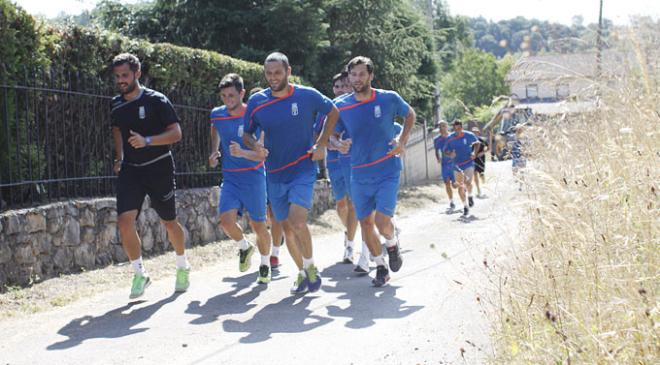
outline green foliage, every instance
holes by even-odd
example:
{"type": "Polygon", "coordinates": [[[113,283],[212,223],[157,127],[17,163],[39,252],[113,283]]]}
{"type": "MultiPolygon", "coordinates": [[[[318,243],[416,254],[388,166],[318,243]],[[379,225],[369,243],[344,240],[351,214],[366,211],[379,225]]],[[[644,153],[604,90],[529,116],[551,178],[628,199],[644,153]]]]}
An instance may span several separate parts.
{"type": "MultiPolygon", "coordinates": [[[[595,37],[598,24],[583,25],[583,18],[579,16],[574,17],[572,26],[533,19],[529,19],[519,16],[514,18],[497,22],[489,21],[482,17],[469,18],[469,28],[472,33],[476,47],[492,54],[499,58],[507,54],[513,54],[521,52],[532,55],[542,52],[572,53],[574,52],[595,49],[596,45],[595,37]]],[[[608,39],[614,24],[610,20],[604,19],[604,33],[605,47],[609,44],[608,39]]]]}
{"type": "Polygon", "coordinates": [[[443,113],[445,118],[450,120],[468,114],[473,114],[477,107],[484,105],[489,106],[495,97],[509,94],[509,88],[505,81],[506,75],[510,69],[513,62],[512,58],[506,58],[498,62],[493,55],[477,49],[464,49],[460,56],[455,62],[453,69],[450,73],[446,74],[442,81],[443,103],[443,113]]]}

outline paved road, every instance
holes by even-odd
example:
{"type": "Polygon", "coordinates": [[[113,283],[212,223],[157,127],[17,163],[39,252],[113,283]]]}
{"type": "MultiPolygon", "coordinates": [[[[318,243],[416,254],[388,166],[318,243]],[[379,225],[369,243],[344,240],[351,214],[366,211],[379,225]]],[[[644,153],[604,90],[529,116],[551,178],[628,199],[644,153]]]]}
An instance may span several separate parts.
{"type": "Polygon", "coordinates": [[[341,257],[342,233],[315,238],[316,261],[323,270],[323,291],[295,298],[287,294],[293,279],[293,264],[285,251],[282,256],[285,260],[281,272],[267,288],[255,284],[256,274],[239,275],[235,258],[191,274],[192,286],[187,293],[172,296],[173,280],[154,281],[142,301],[127,303],[128,288],[104,292],[57,310],[0,322],[0,364],[271,364],[481,364],[489,352],[488,323],[477,297],[484,280],[483,257],[497,239],[506,239],[516,228],[515,210],[509,208],[516,193],[511,185],[509,164],[489,164],[488,199],[478,199],[471,221],[459,221],[459,214],[444,214],[444,202],[413,211],[398,218],[405,261],[400,272],[392,274],[390,285],[382,288],[370,287],[370,278],[353,276],[351,266],[335,262],[341,257]]]}

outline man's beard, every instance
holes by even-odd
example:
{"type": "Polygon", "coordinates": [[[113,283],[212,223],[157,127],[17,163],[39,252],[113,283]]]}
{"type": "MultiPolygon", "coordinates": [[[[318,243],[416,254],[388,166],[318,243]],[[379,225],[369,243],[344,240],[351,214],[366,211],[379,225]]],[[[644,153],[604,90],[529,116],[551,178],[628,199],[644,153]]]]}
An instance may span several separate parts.
{"type": "Polygon", "coordinates": [[[288,84],[288,80],[284,79],[282,82],[275,87],[272,87],[271,85],[271,90],[277,92],[284,90],[285,88],[288,84]]]}
{"type": "Polygon", "coordinates": [[[126,91],[122,92],[123,95],[129,94],[134,91],[137,86],[137,80],[134,79],[133,82],[132,82],[127,86],[126,91]]]}

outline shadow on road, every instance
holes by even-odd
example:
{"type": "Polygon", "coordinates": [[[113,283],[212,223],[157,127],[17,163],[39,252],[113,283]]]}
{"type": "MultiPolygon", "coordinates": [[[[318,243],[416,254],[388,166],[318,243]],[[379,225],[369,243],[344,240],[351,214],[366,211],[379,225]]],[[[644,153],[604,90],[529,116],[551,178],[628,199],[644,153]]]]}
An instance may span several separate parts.
{"type": "Polygon", "coordinates": [[[331,318],[314,315],[308,307],[312,300],[317,298],[309,295],[303,297],[297,296],[287,297],[277,303],[267,305],[248,320],[244,322],[229,319],[223,322],[223,329],[227,332],[247,332],[248,334],[239,340],[242,343],[254,343],[266,341],[271,338],[274,333],[298,333],[312,330],[331,322],[331,318]]]}
{"type": "Polygon", "coordinates": [[[225,315],[244,313],[255,307],[258,304],[249,304],[257,298],[259,294],[267,288],[267,286],[254,284],[258,275],[256,272],[236,278],[224,278],[223,282],[233,282],[231,291],[209,298],[202,306],[200,301],[193,301],[189,303],[185,313],[200,315],[189,323],[193,324],[204,324],[216,321],[220,316],[225,315]],[[242,290],[249,288],[253,283],[255,286],[251,290],[239,295],[242,290]]]}
{"type": "Polygon", "coordinates": [[[172,302],[182,293],[175,293],[169,297],[161,300],[150,305],[129,311],[133,307],[146,302],[143,300],[132,302],[96,317],[88,315],[73,320],[58,331],[58,334],[69,337],[67,340],[48,345],[47,350],[60,350],[74,347],[89,339],[100,338],[117,338],[131,335],[149,330],[146,328],[132,328],[135,326],[147,320],[164,305],[172,302]]]}
{"type": "MultiPolygon", "coordinates": [[[[336,264],[325,269],[322,274],[325,280],[336,283],[336,286],[324,286],[323,291],[334,293],[344,293],[338,299],[348,300],[350,304],[345,308],[335,305],[331,305],[326,308],[330,317],[345,317],[351,319],[346,323],[346,327],[356,329],[365,328],[374,325],[377,319],[393,319],[405,317],[423,308],[423,306],[404,306],[405,301],[395,297],[396,290],[400,287],[389,285],[379,288],[371,287],[371,278],[367,276],[355,276],[350,265],[336,264]]],[[[394,279],[397,273],[390,273],[394,279]]]]}

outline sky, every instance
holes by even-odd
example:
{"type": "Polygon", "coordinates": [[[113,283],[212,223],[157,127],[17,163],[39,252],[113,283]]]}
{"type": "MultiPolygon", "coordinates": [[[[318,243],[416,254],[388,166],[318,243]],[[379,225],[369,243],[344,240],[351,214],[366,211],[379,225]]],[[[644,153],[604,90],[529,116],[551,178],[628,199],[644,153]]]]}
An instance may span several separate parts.
{"type": "MultiPolygon", "coordinates": [[[[444,0],[449,4],[450,13],[454,15],[463,15],[472,17],[481,16],[496,21],[521,16],[566,24],[571,24],[573,15],[583,15],[586,24],[597,22],[599,0],[444,0]]],[[[613,20],[615,24],[627,24],[630,15],[650,15],[656,18],[660,18],[660,0],[604,0],[604,17],[613,20]]],[[[78,14],[85,9],[92,9],[99,0],[53,0],[49,1],[37,0],[12,0],[34,15],[42,15],[46,17],[55,17],[61,12],[72,14],[78,14]]],[[[134,3],[138,0],[124,0],[123,2],[134,3]]]]}

